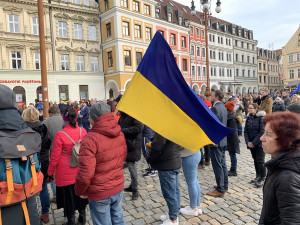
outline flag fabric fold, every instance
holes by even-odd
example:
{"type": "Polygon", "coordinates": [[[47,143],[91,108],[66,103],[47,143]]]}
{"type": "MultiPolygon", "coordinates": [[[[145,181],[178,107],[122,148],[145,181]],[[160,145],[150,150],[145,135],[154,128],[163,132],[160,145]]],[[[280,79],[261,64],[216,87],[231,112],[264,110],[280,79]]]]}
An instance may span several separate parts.
{"type": "Polygon", "coordinates": [[[190,150],[197,151],[202,147],[209,144],[216,144],[234,130],[224,126],[185,81],[177,65],[172,51],[162,35],[157,31],[147,50],[137,70],[117,107],[117,109],[133,117],[148,126],[156,132],[168,139],[190,150]]]}
{"type": "Polygon", "coordinates": [[[299,83],[295,90],[291,93],[289,97],[290,97],[300,91],[300,83],[299,83]]]}

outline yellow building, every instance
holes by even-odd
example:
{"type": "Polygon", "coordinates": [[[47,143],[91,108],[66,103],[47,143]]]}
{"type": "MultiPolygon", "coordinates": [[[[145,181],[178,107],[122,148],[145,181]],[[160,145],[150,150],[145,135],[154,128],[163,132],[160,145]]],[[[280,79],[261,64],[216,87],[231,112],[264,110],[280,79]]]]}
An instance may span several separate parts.
{"type": "Polygon", "coordinates": [[[167,6],[156,0],[100,0],[100,10],[102,43],[104,68],[106,92],[106,97],[117,97],[119,93],[124,93],[144,54],[156,31],[159,30],[169,43],[174,36],[174,43],[181,43],[184,35],[185,44],[185,48],[176,47],[172,48],[180,69],[184,61],[185,65],[183,72],[183,76],[189,76],[188,67],[189,62],[188,39],[188,29],[184,23],[183,12],[178,9],[173,5],[167,6]],[[167,9],[168,17],[166,17],[165,9],[167,9]]]}
{"type": "MultiPolygon", "coordinates": [[[[100,32],[99,5],[93,0],[51,0],[53,1],[44,0],[44,12],[45,34],[47,65],[48,75],[49,97],[49,101],[55,101],[72,99],[73,101],[84,100],[95,98],[101,99],[105,97],[103,66],[102,65],[102,53],[100,49],[101,40],[100,32]]],[[[21,1],[13,0],[0,0],[0,83],[4,84],[12,88],[18,97],[17,102],[28,105],[41,97],[40,54],[39,43],[39,30],[37,0],[25,0],[21,1]]]]}
{"type": "Polygon", "coordinates": [[[300,25],[299,27],[295,33],[283,48],[282,50],[283,60],[283,70],[284,84],[285,88],[293,88],[297,86],[300,82],[300,25]]]}

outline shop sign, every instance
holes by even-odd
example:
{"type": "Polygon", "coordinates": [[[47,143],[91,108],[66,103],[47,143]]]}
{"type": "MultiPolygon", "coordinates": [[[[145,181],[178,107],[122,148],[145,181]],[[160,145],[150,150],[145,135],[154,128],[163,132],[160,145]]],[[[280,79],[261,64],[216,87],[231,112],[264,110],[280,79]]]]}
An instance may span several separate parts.
{"type": "Polygon", "coordinates": [[[39,80],[0,80],[0,83],[5,84],[13,83],[14,84],[30,84],[33,83],[31,84],[40,83],[42,82],[39,80]]]}
{"type": "Polygon", "coordinates": [[[23,102],[22,99],[23,101],[22,96],[22,94],[18,94],[14,95],[16,96],[16,101],[17,103],[22,102],[23,102]]]}

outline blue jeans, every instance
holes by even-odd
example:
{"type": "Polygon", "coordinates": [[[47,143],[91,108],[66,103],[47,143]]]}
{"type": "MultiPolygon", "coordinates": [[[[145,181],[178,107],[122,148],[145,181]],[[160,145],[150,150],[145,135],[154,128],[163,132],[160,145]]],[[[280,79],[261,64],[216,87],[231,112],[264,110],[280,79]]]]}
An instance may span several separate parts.
{"type": "Polygon", "coordinates": [[[89,200],[89,204],[91,217],[94,225],[125,225],[123,218],[122,200],[123,196],[123,190],[115,195],[105,199],[97,201],[93,201],[89,200]]]}
{"type": "Polygon", "coordinates": [[[188,190],[190,202],[190,207],[193,209],[200,205],[201,195],[201,190],[197,177],[198,165],[200,161],[201,157],[201,153],[199,150],[197,153],[186,157],[182,158],[182,167],[185,179],[188,186],[188,190]]]}
{"type": "Polygon", "coordinates": [[[226,162],[225,154],[226,146],[224,147],[211,147],[210,150],[212,165],[216,180],[217,186],[216,190],[222,193],[226,193],[225,192],[228,188],[228,173],[227,169],[226,162]]]}
{"type": "Polygon", "coordinates": [[[229,153],[230,158],[231,162],[231,166],[230,170],[232,171],[236,171],[237,169],[237,160],[236,153],[234,152],[228,151],[229,153]]]}
{"type": "Polygon", "coordinates": [[[55,180],[50,183],[53,195],[54,198],[56,198],[56,185],[55,180]]]}
{"type": "Polygon", "coordinates": [[[42,189],[39,196],[40,196],[40,198],[42,209],[41,213],[44,214],[48,214],[49,212],[50,205],[50,201],[49,194],[47,186],[47,179],[45,179],[43,180],[42,189]]]}
{"type": "Polygon", "coordinates": [[[164,171],[158,171],[162,193],[167,203],[169,211],[169,216],[170,220],[175,221],[178,217],[179,212],[180,208],[180,196],[179,181],[179,177],[180,169],[176,169],[178,170],[164,171]]]}

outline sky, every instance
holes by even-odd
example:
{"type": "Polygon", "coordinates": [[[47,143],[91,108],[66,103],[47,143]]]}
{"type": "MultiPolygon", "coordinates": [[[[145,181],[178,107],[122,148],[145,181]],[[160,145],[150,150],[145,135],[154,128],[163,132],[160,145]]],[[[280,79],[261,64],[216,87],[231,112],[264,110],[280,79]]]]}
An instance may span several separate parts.
{"type": "MultiPolygon", "coordinates": [[[[222,11],[217,14],[215,10],[217,0],[211,0],[211,9],[212,15],[219,18],[243,27],[249,30],[253,30],[254,35],[254,39],[258,41],[258,47],[269,49],[280,49],[286,44],[299,27],[300,23],[300,0],[221,0],[222,11]]],[[[173,0],[184,5],[191,6],[191,0],[173,0]]],[[[194,0],[197,11],[201,11],[200,6],[200,0],[194,0]]]]}

